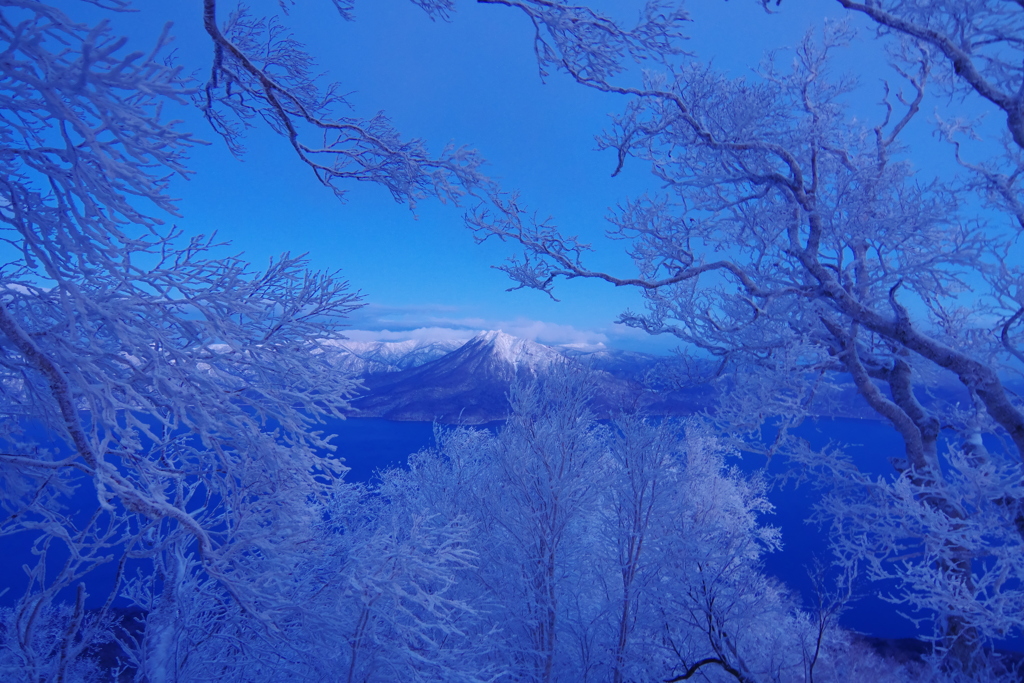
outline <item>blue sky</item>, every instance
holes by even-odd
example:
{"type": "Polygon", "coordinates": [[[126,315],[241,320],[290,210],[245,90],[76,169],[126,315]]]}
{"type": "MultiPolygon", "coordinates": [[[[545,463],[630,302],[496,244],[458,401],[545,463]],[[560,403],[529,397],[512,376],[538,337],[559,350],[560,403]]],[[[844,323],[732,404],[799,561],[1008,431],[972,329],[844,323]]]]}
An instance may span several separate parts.
{"type": "MultiPolygon", "coordinates": [[[[353,317],[352,338],[458,337],[494,327],[546,343],[599,344],[659,352],[676,346],[669,338],[654,338],[612,323],[622,310],[642,307],[639,293],[596,282],[561,283],[556,303],[537,291],[505,292],[511,283],[493,267],[512,252],[509,244],[476,244],[462,222],[462,208],[425,200],[415,211],[394,202],[384,188],[355,182],[342,204],[296,159],[285,141],[263,127],[250,131],[245,159],[235,159],[194,111],[180,111],[186,127],[213,144],[194,150],[191,165],[196,175],[173,186],[183,217],[175,220],[188,234],[216,232],[258,265],[281,252],[308,253],[313,269],[340,269],[369,305],[353,317]]],[[[357,4],[357,21],[341,21],[328,0],[307,0],[293,7],[285,20],[316,57],[327,81],[339,81],[358,115],[384,110],[405,136],[423,138],[434,151],[451,141],[476,148],[489,163],[485,170],[508,190],[518,190],[526,203],[571,233],[582,235],[598,247],[591,266],[631,274],[633,270],[622,244],[604,240],[604,216],[615,203],[658,186],[635,162],[613,179],[614,154],[595,151],[594,137],[625,101],[585,89],[556,73],[542,83],[532,54],[531,27],[517,11],[463,1],[450,22],[433,22],[408,0],[365,0],[357,4]]],[[[754,0],[706,0],[691,3],[691,50],[738,75],[749,73],[766,49],[794,44],[825,16],[840,16],[837,4],[820,0],[786,0],[779,15],[767,16],[754,0]]],[[[162,23],[173,20],[177,60],[190,69],[204,70],[209,61],[209,42],[201,30],[201,0],[178,0],[172,3],[139,3],[139,14],[113,17],[114,29],[130,37],[133,49],[149,48],[162,23]]],[[[847,56],[847,63],[880,71],[885,55],[869,33],[847,56]]],[[[601,4],[616,16],[631,19],[642,4],[631,0],[606,0],[601,4]]],[[[81,1],[64,1],[72,17],[90,14],[81,1]]],[[[255,13],[277,11],[277,1],[252,3],[255,13]]]]}

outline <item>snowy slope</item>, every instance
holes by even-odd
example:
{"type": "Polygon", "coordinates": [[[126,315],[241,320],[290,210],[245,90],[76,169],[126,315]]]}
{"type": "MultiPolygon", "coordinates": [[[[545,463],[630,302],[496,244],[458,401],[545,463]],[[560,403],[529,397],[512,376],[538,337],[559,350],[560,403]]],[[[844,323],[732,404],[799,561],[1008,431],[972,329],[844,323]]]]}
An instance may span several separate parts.
{"type": "Polygon", "coordinates": [[[461,340],[423,341],[414,339],[405,341],[391,342],[374,341],[368,342],[361,342],[349,340],[331,340],[325,343],[332,351],[332,363],[341,370],[348,373],[359,375],[394,372],[419,366],[443,356],[461,347],[465,342],[461,340]]]}
{"type": "Polygon", "coordinates": [[[584,366],[596,370],[608,372],[618,377],[639,381],[643,381],[647,373],[656,368],[658,364],[665,361],[664,357],[655,356],[650,354],[618,349],[603,349],[595,351],[586,351],[570,347],[559,349],[566,357],[574,359],[584,366]]]}
{"type": "MultiPolygon", "coordinates": [[[[508,410],[507,394],[513,378],[540,376],[556,362],[575,362],[553,348],[496,331],[490,331],[479,335],[451,353],[413,368],[366,377],[367,394],[353,401],[357,417],[378,417],[406,421],[438,421],[451,423],[476,424],[506,418],[508,410]]],[[[655,399],[636,382],[614,376],[607,372],[594,370],[593,378],[598,384],[594,406],[597,412],[606,414],[623,405],[651,405],[655,399]]],[[[684,412],[683,407],[675,406],[665,412],[684,412]]]]}

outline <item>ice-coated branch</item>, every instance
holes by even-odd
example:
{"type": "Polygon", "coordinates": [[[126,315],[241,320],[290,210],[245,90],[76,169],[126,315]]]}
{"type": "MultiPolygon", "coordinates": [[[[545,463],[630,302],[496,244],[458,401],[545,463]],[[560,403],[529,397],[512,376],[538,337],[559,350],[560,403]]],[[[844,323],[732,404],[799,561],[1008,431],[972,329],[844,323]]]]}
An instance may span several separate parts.
{"type": "Polygon", "coordinates": [[[1019,361],[1024,364],[1024,353],[1013,345],[1010,339],[1009,331],[1024,315],[1024,307],[1022,307],[1007,320],[1002,327],[1000,334],[1000,339],[1005,349],[1019,361]]]}
{"type": "MultiPolygon", "coordinates": [[[[339,110],[349,107],[333,85],[322,93],[316,81],[312,59],[276,18],[256,18],[243,8],[237,10],[221,25],[217,17],[218,0],[203,0],[203,25],[214,44],[211,74],[198,101],[205,117],[236,154],[242,152],[241,134],[254,118],[262,118],[274,131],[286,138],[301,160],[311,168],[318,180],[341,197],[346,193],[340,181],[353,180],[376,182],[388,188],[395,200],[413,205],[427,196],[456,201],[464,195],[490,185],[478,169],[483,160],[471,150],[449,146],[438,156],[432,156],[419,139],[403,140],[383,114],[366,119],[342,115],[339,110]]],[[[445,17],[450,3],[420,2],[429,13],[445,17]]],[[[347,17],[347,2],[337,7],[347,17]]]]}
{"type": "Polygon", "coordinates": [[[665,683],[676,683],[680,681],[689,680],[695,675],[705,666],[714,664],[719,666],[737,680],[746,682],[747,678],[740,672],[723,660],[717,657],[710,657],[698,661],[691,665],[684,673],[669,679],[665,679],[665,683]]]}
{"type": "Polygon", "coordinates": [[[174,213],[174,204],[166,194],[170,174],[187,174],[183,155],[194,139],[160,118],[161,101],[184,101],[189,91],[179,69],[163,65],[158,56],[169,39],[165,29],[151,53],[123,53],[124,39],[112,36],[106,22],[93,27],[76,24],[57,9],[32,1],[5,0],[4,5],[18,8],[25,13],[0,16],[0,38],[7,46],[8,57],[0,67],[4,78],[0,87],[0,117],[10,134],[2,140],[4,180],[0,184],[0,222],[10,227],[3,239],[20,250],[30,268],[40,263],[44,277],[55,279],[77,270],[83,261],[108,264],[117,261],[120,247],[137,239],[124,231],[129,224],[152,226],[163,222],[159,214],[174,213]],[[68,45],[55,54],[48,50],[53,45],[68,45]]]}
{"type": "Polygon", "coordinates": [[[912,38],[936,48],[948,61],[954,72],[954,78],[1002,110],[1006,116],[1007,126],[1015,143],[1024,149],[1024,72],[1021,68],[1022,52],[1019,33],[1024,24],[1024,6],[999,0],[974,0],[965,6],[926,4],[894,0],[887,2],[860,2],[853,0],[837,0],[844,8],[863,14],[883,28],[912,38]]]}
{"type": "Polygon", "coordinates": [[[581,261],[582,252],[590,250],[589,245],[580,243],[573,237],[564,237],[549,223],[539,223],[535,218],[528,216],[525,208],[521,207],[517,195],[505,200],[495,195],[489,206],[483,205],[467,217],[467,225],[476,232],[480,242],[492,236],[504,240],[513,240],[526,247],[526,255],[522,260],[510,259],[509,265],[499,267],[523,287],[535,288],[550,294],[555,280],[560,277],[568,279],[579,277],[603,280],[617,286],[631,286],[649,290],[654,290],[695,279],[706,273],[724,271],[733,277],[752,297],[769,297],[775,294],[760,288],[746,272],[730,261],[723,260],[686,266],[673,265],[665,267],[674,273],[670,276],[655,279],[639,278],[622,278],[585,268],[581,261]]]}
{"type": "Polygon", "coordinates": [[[496,4],[518,9],[528,17],[534,26],[534,49],[542,76],[548,75],[548,68],[562,69],[581,82],[592,85],[603,85],[626,69],[625,60],[662,60],[670,56],[684,54],[678,43],[683,38],[682,26],[689,18],[680,3],[663,0],[651,0],[646,4],[636,27],[625,28],[601,13],[584,5],[561,0],[476,0],[482,4],[496,4]]]}

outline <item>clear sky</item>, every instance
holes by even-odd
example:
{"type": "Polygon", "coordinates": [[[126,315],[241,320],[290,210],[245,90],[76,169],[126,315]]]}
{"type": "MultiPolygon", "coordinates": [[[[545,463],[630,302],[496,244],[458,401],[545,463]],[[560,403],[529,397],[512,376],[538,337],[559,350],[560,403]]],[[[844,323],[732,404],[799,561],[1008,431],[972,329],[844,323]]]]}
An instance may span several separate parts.
{"type": "MultiPolygon", "coordinates": [[[[216,232],[257,265],[284,251],[307,252],[313,269],[340,269],[369,305],[353,318],[352,338],[465,337],[478,329],[497,329],[547,343],[599,344],[659,352],[673,347],[672,339],[656,338],[612,323],[622,310],[643,306],[638,293],[597,282],[561,283],[556,292],[558,303],[533,290],[504,291],[511,285],[504,274],[491,268],[512,252],[508,244],[477,245],[461,222],[462,208],[425,200],[415,211],[394,202],[385,189],[366,183],[351,184],[346,203],[340,203],[292,153],[286,141],[262,126],[250,131],[245,159],[235,159],[194,111],[180,111],[184,126],[212,144],[193,151],[193,178],[173,185],[183,217],[175,220],[188,234],[216,232]]],[[[284,20],[317,59],[325,81],[339,81],[359,116],[383,110],[405,136],[423,138],[433,151],[450,142],[474,147],[490,162],[485,171],[509,190],[518,190],[528,205],[599,247],[590,264],[628,275],[634,272],[622,244],[604,241],[604,215],[617,203],[658,185],[636,162],[614,179],[615,154],[595,151],[594,137],[626,102],[620,97],[588,91],[558,73],[541,82],[532,51],[532,27],[514,10],[462,1],[450,22],[433,22],[409,0],[364,0],[356,4],[357,21],[343,22],[327,0],[302,0],[284,20]]],[[[795,44],[809,27],[841,12],[830,0],[785,0],[779,15],[766,16],[755,0],[703,0],[691,3],[691,48],[697,56],[739,75],[750,73],[765,49],[795,44]]],[[[201,0],[138,3],[138,14],[113,17],[114,29],[129,36],[133,49],[148,49],[163,22],[173,21],[177,61],[202,77],[210,58],[210,44],[201,28],[201,0]]],[[[846,63],[879,71],[884,64],[884,52],[868,31],[862,43],[851,50],[846,63]]],[[[619,17],[632,19],[642,3],[631,0],[606,0],[600,4],[619,17]]],[[[78,0],[61,2],[71,16],[87,18],[96,14],[78,0]]],[[[277,0],[252,2],[253,13],[277,11],[277,0]]]]}

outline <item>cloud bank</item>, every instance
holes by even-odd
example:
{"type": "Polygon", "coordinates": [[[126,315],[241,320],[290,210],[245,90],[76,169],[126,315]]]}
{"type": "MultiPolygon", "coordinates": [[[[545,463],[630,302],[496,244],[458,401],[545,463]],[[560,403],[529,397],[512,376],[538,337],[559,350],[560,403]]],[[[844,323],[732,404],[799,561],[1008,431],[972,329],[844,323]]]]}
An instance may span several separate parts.
{"type": "Polygon", "coordinates": [[[572,325],[520,317],[508,319],[461,315],[460,307],[441,305],[417,306],[385,306],[371,303],[351,316],[352,327],[344,331],[345,336],[355,341],[403,341],[413,339],[426,342],[436,341],[467,340],[484,331],[499,330],[521,338],[552,346],[566,346],[591,351],[612,347],[662,353],[677,345],[669,339],[652,337],[640,330],[616,324],[605,329],[581,329],[572,325]]]}

